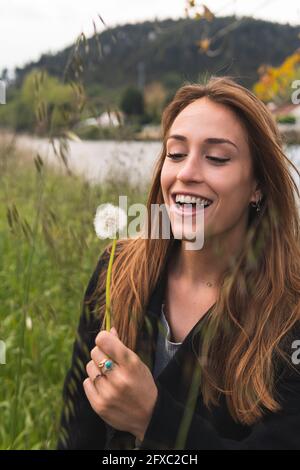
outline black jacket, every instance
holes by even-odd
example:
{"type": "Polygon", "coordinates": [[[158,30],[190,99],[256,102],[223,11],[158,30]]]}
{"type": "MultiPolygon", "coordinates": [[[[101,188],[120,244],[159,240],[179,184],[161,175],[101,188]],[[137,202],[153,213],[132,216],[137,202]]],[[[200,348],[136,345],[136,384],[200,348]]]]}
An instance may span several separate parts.
{"type": "MultiPolygon", "coordinates": [[[[277,368],[276,389],[276,399],[280,399],[283,409],[277,413],[266,412],[264,418],[252,426],[243,425],[235,422],[230,415],[224,398],[220,398],[220,406],[214,408],[210,411],[204,406],[200,394],[193,397],[196,401],[196,405],[189,421],[186,411],[190,409],[186,405],[191,398],[189,391],[194,371],[199,369],[193,350],[198,351],[201,338],[201,326],[205,324],[206,314],[193,328],[187,336],[173,358],[155,380],[158,390],[158,397],[140,449],[188,449],[192,450],[225,449],[300,449],[300,365],[287,365],[277,368]],[[187,431],[178,435],[179,429],[187,431]]],[[[135,437],[127,432],[115,430],[111,438],[111,428],[92,409],[86,397],[82,383],[87,376],[85,366],[90,359],[90,352],[95,344],[95,339],[100,329],[100,319],[93,314],[93,303],[87,308],[84,303],[74,347],[71,367],[66,376],[63,392],[64,401],[57,449],[135,449],[135,437]]],[[[138,334],[137,353],[153,372],[154,366],[156,343],[159,325],[159,320],[166,281],[166,277],[163,273],[149,302],[143,326],[138,334]]],[[[93,292],[101,269],[106,269],[108,256],[102,255],[86,289],[84,300],[88,299],[93,292]]],[[[289,355],[293,354],[292,343],[295,339],[300,340],[300,329],[294,329],[286,342],[289,355]]]]}

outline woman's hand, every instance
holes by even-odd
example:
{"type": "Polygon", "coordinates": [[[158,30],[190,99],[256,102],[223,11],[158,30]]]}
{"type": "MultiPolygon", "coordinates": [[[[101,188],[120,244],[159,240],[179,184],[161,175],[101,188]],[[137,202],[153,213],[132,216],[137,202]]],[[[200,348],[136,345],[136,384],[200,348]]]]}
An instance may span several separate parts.
{"type": "Polygon", "coordinates": [[[142,441],[151,417],[158,393],[156,385],[149,369],[140,359],[137,354],[125,346],[119,338],[115,329],[113,327],[110,332],[102,331],[96,337],[96,346],[91,352],[91,361],[87,364],[86,369],[89,377],[84,380],[83,384],[86,395],[93,409],[103,420],[116,429],[129,432],[142,441]],[[114,362],[112,370],[105,371],[94,383],[95,377],[100,374],[99,364],[102,360],[109,358],[114,362]]]}

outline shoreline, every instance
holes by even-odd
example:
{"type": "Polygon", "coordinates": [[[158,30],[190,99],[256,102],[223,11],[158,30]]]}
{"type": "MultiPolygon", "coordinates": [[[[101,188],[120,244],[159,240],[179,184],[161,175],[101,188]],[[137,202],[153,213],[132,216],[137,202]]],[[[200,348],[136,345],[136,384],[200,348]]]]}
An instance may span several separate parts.
{"type": "MultiPolygon", "coordinates": [[[[300,145],[300,126],[296,126],[287,124],[283,125],[281,123],[278,127],[281,135],[285,144],[290,145],[300,145]]],[[[133,138],[129,139],[86,139],[80,138],[80,142],[102,142],[106,141],[115,142],[161,142],[161,135],[154,136],[153,134],[150,136],[145,136],[137,135],[133,138]]],[[[13,130],[6,129],[4,128],[0,128],[0,137],[9,138],[13,137],[18,138],[22,137],[36,139],[49,139],[48,135],[43,136],[26,132],[16,132],[13,130]]],[[[55,139],[59,139],[59,137],[54,137],[55,139]]]]}

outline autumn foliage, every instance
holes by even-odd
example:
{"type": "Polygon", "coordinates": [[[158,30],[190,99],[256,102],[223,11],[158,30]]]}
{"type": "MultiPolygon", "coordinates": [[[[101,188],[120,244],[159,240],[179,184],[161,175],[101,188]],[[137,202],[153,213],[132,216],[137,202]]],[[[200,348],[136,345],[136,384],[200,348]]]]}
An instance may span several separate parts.
{"type": "Polygon", "coordinates": [[[292,88],[292,82],[297,79],[300,79],[300,48],[296,52],[286,58],[282,64],[278,67],[273,67],[266,65],[262,65],[258,70],[260,77],[259,81],[253,85],[253,91],[262,101],[267,102],[272,101],[277,104],[281,104],[290,101],[290,99],[292,88]]]}

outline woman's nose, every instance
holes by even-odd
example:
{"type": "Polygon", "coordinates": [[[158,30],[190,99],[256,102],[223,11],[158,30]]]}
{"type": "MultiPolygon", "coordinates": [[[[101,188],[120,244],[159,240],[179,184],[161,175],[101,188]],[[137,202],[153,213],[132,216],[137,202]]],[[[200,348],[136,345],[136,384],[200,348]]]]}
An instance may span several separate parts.
{"type": "Polygon", "coordinates": [[[203,173],[201,159],[199,155],[200,154],[189,154],[185,159],[183,163],[183,165],[179,170],[177,174],[177,178],[180,180],[185,181],[192,181],[196,180],[198,181],[202,179],[203,177],[203,173]]]}

